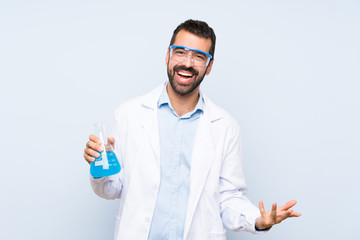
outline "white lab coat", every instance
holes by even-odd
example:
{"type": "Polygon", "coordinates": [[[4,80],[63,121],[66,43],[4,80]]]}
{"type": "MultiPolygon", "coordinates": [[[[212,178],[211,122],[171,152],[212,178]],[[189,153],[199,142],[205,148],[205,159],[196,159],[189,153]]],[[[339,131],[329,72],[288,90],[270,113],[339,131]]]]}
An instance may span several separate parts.
{"type": "MultiPolygon", "coordinates": [[[[245,197],[246,185],[244,178],[242,163],[242,157],[239,128],[234,119],[226,112],[214,104],[204,95],[204,113],[200,118],[192,155],[190,175],[190,186],[184,231],[184,239],[191,240],[215,239],[220,240],[227,239],[223,223],[232,230],[256,232],[254,227],[256,218],[260,215],[258,209],[245,197]]],[[[157,104],[163,85],[148,94],[126,102],[122,104],[116,109],[115,114],[117,129],[116,150],[122,169],[120,173],[113,176],[97,179],[90,177],[93,190],[99,196],[106,199],[120,198],[120,206],[116,221],[115,240],[143,240],[147,239],[156,202],[160,181],[160,150],[157,104]]]]}

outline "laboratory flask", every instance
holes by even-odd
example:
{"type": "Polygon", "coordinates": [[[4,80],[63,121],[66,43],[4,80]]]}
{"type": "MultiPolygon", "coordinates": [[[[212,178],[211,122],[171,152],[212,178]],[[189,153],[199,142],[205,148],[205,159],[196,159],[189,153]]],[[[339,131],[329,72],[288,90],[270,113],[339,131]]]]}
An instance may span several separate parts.
{"type": "Polygon", "coordinates": [[[94,178],[98,178],[113,175],[119,173],[121,169],[119,162],[116,155],[113,150],[113,146],[109,143],[108,142],[108,137],[106,133],[105,125],[102,123],[96,123],[95,126],[95,134],[101,141],[101,145],[104,150],[100,152],[100,156],[95,159],[95,161],[90,164],[90,173],[94,178]]]}

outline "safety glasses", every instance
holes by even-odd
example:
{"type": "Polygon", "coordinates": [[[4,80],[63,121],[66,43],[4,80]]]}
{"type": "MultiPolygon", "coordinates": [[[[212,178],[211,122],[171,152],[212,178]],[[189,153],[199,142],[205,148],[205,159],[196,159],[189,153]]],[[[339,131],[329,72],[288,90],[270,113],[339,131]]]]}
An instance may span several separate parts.
{"type": "Polygon", "coordinates": [[[194,66],[203,67],[207,67],[212,57],[210,54],[200,50],[178,45],[172,45],[169,47],[170,51],[170,59],[180,62],[183,62],[187,60],[189,55],[191,58],[191,60],[194,66]]]}

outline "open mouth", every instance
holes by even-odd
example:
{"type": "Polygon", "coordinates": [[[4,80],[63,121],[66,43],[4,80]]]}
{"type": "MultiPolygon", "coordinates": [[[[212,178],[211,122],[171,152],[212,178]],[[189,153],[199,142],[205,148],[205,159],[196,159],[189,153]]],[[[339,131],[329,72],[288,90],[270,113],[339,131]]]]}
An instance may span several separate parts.
{"type": "Polygon", "coordinates": [[[192,73],[185,71],[176,71],[176,78],[179,83],[184,84],[188,84],[194,79],[195,75],[192,73]]]}

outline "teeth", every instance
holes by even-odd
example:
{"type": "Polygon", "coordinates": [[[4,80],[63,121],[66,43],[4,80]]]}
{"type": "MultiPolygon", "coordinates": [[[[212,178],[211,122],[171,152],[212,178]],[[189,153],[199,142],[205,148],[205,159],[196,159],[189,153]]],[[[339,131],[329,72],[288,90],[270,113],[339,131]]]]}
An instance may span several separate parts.
{"type": "Polygon", "coordinates": [[[182,72],[181,73],[179,72],[178,71],[179,75],[180,75],[188,77],[191,77],[192,75],[193,74],[182,72]]]}

